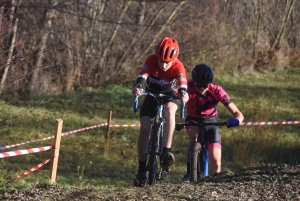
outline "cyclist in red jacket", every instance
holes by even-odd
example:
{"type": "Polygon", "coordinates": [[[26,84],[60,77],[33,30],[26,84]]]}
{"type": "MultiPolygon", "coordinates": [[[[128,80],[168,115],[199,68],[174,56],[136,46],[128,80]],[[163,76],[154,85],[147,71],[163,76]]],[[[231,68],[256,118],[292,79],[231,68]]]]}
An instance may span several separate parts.
{"type": "MultiPolygon", "coordinates": [[[[177,84],[178,93],[182,100],[180,101],[187,102],[188,100],[186,75],[184,65],[177,59],[179,54],[179,46],[177,40],[169,37],[165,37],[156,45],[156,53],[148,57],[145,62],[132,89],[132,93],[134,96],[139,95],[142,93],[141,87],[146,83],[146,92],[159,93],[163,93],[171,95],[176,95],[175,88],[177,84]]],[[[140,128],[137,146],[138,146],[138,156],[139,166],[138,171],[133,181],[134,186],[143,186],[147,180],[146,173],[146,164],[147,156],[145,152],[149,142],[149,136],[151,127],[151,123],[150,119],[155,117],[157,103],[151,96],[145,97],[142,103],[140,111],[140,128]]],[[[164,127],[163,151],[162,152],[161,160],[162,167],[164,172],[169,172],[171,166],[175,160],[174,156],[171,152],[172,141],[175,128],[175,114],[178,107],[178,100],[174,99],[166,101],[163,114],[166,120],[164,127]]]]}
{"type": "MultiPolygon", "coordinates": [[[[224,105],[234,118],[229,119],[227,122],[227,127],[232,127],[237,126],[243,122],[244,117],[235,104],[233,103],[228,95],[222,87],[212,83],[214,76],[213,72],[210,66],[203,64],[198,64],[193,68],[192,73],[192,79],[188,81],[188,88],[189,100],[187,103],[187,112],[186,123],[188,123],[188,120],[192,120],[196,121],[201,119],[205,122],[217,122],[217,117],[218,113],[217,109],[217,105],[220,101],[224,105]]],[[[205,126],[204,131],[204,139],[209,142],[208,149],[209,153],[210,169],[211,174],[219,173],[221,170],[221,139],[218,127],[216,126],[205,126]]],[[[191,142],[197,140],[198,131],[198,127],[190,126],[186,128],[189,135],[190,141],[188,144],[186,155],[187,159],[187,173],[184,177],[182,181],[184,182],[188,181],[188,177],[190,169],[190,160],[191,142]]]]}

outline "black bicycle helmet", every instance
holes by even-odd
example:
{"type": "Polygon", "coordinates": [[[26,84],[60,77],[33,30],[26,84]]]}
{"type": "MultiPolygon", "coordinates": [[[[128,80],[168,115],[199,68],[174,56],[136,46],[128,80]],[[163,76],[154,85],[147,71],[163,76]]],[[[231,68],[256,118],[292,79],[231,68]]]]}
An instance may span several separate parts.
{"type": "Polygon", "coordinates": [[[206,64],[199,64],[195,66],[192,71],[192,78],[193,82],[197,84],[201,84],[205,85],[206,84],[210,84],[213,80],[213,76],[214,78],[213,72],[211,68],[211,67],[206,64]]]}

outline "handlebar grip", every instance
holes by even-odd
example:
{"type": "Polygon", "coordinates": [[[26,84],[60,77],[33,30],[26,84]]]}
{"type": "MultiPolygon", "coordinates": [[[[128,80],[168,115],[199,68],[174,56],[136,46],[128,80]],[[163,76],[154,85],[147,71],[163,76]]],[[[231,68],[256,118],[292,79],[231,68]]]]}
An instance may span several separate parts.
{"type": "Polygon", "coordinates": [[[134,106],[133,106],[135,114],[138,110],[138,96],[135,96],[134,106]]]}
{"type": "Polygon", "coordinates": [[[184,116],[185,104],[186,103],[182,101],[181,106],[181,117],[183,120],[184,116]]]}
{"type": "MultiPolygon", "coordinates": [[[[134,106],[133,106],[135,114],[138,110],[138,97],[140,96],[135,96],[134,106]]],[[[140,84],[138,84],[137,87],[142,90],[142,85],[140,84]]]]}

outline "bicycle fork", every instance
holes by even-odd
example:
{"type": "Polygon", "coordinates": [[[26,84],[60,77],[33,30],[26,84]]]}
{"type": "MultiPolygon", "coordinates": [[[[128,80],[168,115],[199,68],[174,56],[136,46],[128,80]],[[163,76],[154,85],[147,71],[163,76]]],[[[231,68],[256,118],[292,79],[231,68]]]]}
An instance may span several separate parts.
{"type": "Polygon", "coordinates": [[[155,116],[159,117],[159,128],[157,133],[158,135],[158,141],[157,154],[159,157],[160,168],[157,176],[157,180],[163,180],[163,177],[161,163],[161,157],[163,146],[163,127],[165,122],[163,118],[162,117],[163,110],[164,108],[163,104],[157,106],[157,115],[155,116]]]}
{"type": "Polygon", "coordinates": [[[204,133],[202,129],[201,129],[198,136],[198,141],[201,145],[201,149],[199,149],[200,154],[199,152],[200,169],[200,175],[205,177],[208,176],[208,172],[209,172],[208,168],[209,164],[209,159],[208,144],[209,143],[204,140],[204,133]]]}
{"type": "MultiPolygon", "coordinates": [[[[162,153],[163,143],[163,126],[165,122],[164,120],[160,120],[156,131],[151,131],[151,135],[158,135],[156,136],[150,136],[148,147],[145,154],[150,155],[152,147],[153,139],[153,138],[157,139],[157,143],[155,143],[156,145],[154,149],[154,154],[158,156],[157,159],[156,163],[159,163],[160,165],[160,158],[162,153]]],[[[156,176],[156,180],[163,180],[162,169],[161,165],[159,170],[156,176]]],[[[155,119],[151,119],[151,122],[152,126],[153,126],[155,119]]]]}
{"type": "Polygon", "coordinates": [[[160,167],[157,177],[157,180],[163,180],[163,177],[161,163],[161,158],[163,146],[163,126],[165,122],[163,121],[161,121],[161,123],[159,127],[160,127],[159,130],[160,131],[159,134],[159,143],[158,141],[159,146],[158,149],[159,149],[158,153],[159,157],[160,167]]]}
{"type": "Polygon", "coordinates": [[[209,153],[207,147],[208,146],[204,146],[201,151],[202,153],[200,155],[201,159],[200,160],[202,163],[201,167],[203,167],[203,171],[202,169],[201,173],[204,177],[208,176],[208,173],[209,169],[208,171],[209,157],[209,153]]]}
{"type": "Polygon", "coordinates": [[[199,171],[200,175],[198,176],[202,177],[200,176],[204,177],[208,176],[209,169],[208,165],[209,167],[209,154],[206,144],[205,146],[201,145],[201,147],[199,151],[199,156],[198,154],[199,159],[198,159],[200,164],[199,167],[199,171]]]}

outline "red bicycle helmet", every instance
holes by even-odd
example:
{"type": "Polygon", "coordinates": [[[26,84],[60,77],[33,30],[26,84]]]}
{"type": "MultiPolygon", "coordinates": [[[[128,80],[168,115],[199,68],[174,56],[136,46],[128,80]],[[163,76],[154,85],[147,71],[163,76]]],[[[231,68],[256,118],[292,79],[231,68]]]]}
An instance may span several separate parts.
{"type": "Polygon", "coordinates": [[[156,50],[156,55],[158,59],[162,61],[167,63],[169,62],[173,62],[178,57],[179,53],[179,46],[177,40],[173,38],[168,37],[164,37],[157,45],[156,50]]]}

